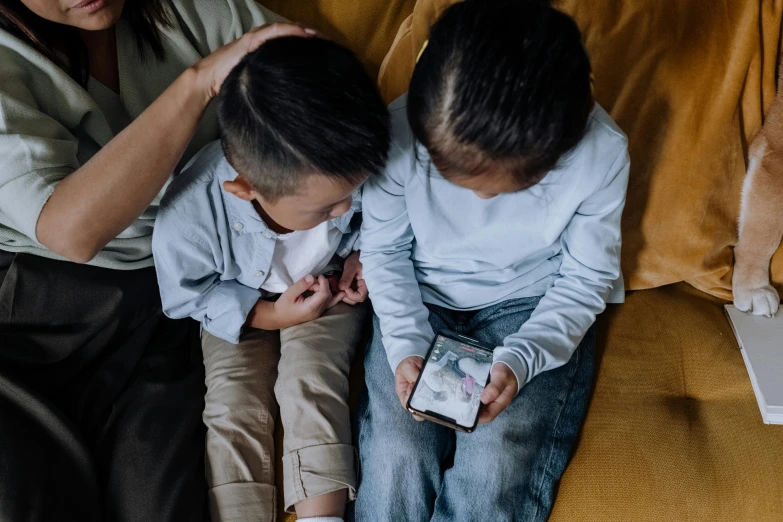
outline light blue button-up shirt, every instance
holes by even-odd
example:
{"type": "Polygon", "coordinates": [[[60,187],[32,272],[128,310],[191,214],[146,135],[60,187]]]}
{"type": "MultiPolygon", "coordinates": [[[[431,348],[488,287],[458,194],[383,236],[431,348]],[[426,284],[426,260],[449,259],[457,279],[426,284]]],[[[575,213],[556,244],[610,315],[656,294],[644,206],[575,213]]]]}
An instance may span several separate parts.
{"type": "MultiPolygon", "coordinates": [[[[162,200],[154,229],[152,246],[164,313],[171,318],[191,317],[201,323],[202,327],[214,335],[236,344],[242,328],[250,311],[263,294],[260,288],[268,276],[278,235],[266,225],[251,203],[225,192],[222,187],[224,181],[234,180],[238,175],[225,158],[219,142],[214,142],[203,149],[171,184],[162,200]]],[[[361,204],[358,190],[354,196],[351,210],[330,222],[345,234],[335,254],[345,257],[355,248],[359,230],[352,230],[351,221],[361,204]]]]}
{"type": "Polygon", "coordinates": [[[520,388],[539,373],[564,365],[607,302],[622,302],[624,295],[620,265],[621,223],[629,172],[627,138],[603,109],[595,105],[584,138],[559,168],[549,172],[542,182],[530,189],[485,200],[445,180],[430,162],[427,150],[414,140],[406,118],[406,96],[392,103],[393,143],[385,174],[366,183],[363,194],[362,254],[363,272],[380,325],[388,358],[393,371],[404,357],[425,355],[434,337],[424,302],[459,310],[476,310],[513,298],[543,296],[531,318],[494,351],[494,361],[507,364],[517,377],[520,388]]]}

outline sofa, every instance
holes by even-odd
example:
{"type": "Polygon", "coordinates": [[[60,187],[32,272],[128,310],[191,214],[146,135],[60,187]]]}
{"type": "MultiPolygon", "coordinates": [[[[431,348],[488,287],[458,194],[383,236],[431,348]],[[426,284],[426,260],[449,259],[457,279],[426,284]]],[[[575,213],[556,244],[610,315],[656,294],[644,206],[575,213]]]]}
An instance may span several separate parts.
{"type": "MultiPolygon", "coordinates": [[[[783,22],[783,0],[745,0],[732,2],[636,0],[561,0],[555,4],[577,20],[593,63],[596,98],[629,136],[632,165],[628,199],[623,219],[623,270],[628,290],[626,304],[612,305],[599,317],[600,347],[593,395],[577,448],[560,484],[551,521],[783,521],[783,426],[764,425],[736,342],[722,308],[731,298],[731,271],[741,188],[747,161],[747,149],[775,95],[783,22]]],[[[453,0],[268,0],[265,5],[289,18],[314,27],[355,51],[372,74],[378,74],[381,93],[388,102],[405,92],[418,52],[432,23],[453,0]]],[[[776,288],[783,291],[783,247],[773,259],[772,274],[776,288]]],[[[353,396],[360,388],[362,376],[360,359],[353,370],[353,396]]],[[[280,510],[279,520],[295,520],[280,510]]]]}

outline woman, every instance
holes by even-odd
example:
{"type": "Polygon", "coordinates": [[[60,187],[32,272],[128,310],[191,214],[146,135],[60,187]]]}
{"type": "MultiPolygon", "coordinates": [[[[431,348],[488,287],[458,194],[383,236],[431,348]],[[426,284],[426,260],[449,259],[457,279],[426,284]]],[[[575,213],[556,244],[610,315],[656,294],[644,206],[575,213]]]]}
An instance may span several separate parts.
{"type": "Polygon", "coordinates": [[[162,316],[150,243],[159,194],[191,154],[216,137],[215,119],[208,107],[234,63],[269,39],[284,35],[308,36],[313,31],[282,24],[253,29],[276,18],[251,0],[0,0],[0,423],[0,520],[198,520],[205,517],[202,415],[204,380],[197,330],[190,321],[171,321],[162,316]]]}

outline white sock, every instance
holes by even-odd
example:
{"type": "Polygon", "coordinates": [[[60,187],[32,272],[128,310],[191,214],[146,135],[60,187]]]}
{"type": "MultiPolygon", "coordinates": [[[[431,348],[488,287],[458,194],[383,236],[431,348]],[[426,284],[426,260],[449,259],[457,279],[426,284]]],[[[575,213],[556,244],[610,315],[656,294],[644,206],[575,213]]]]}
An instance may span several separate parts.
{"type": "Polygon", "coordinates": [[[343,518],[335,517],[311,517],[309,518],[301,518],[297,519],[297,522],[344,522],[343,518]]]}

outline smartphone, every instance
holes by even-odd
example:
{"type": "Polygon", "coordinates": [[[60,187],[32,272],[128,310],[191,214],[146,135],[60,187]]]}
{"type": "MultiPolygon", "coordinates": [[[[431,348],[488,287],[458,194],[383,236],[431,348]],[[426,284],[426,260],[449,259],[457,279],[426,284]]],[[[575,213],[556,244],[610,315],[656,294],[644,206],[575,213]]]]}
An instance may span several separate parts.
{"type": "Polygon", "coordinates": [[[429,350],[422,370],[407,403],[408,411],[426,419],[463,432],[473,432],[476,428],[481,401],[480,396],[489,379],[494,346],[450,331],[440,331],[429,350]]]}

